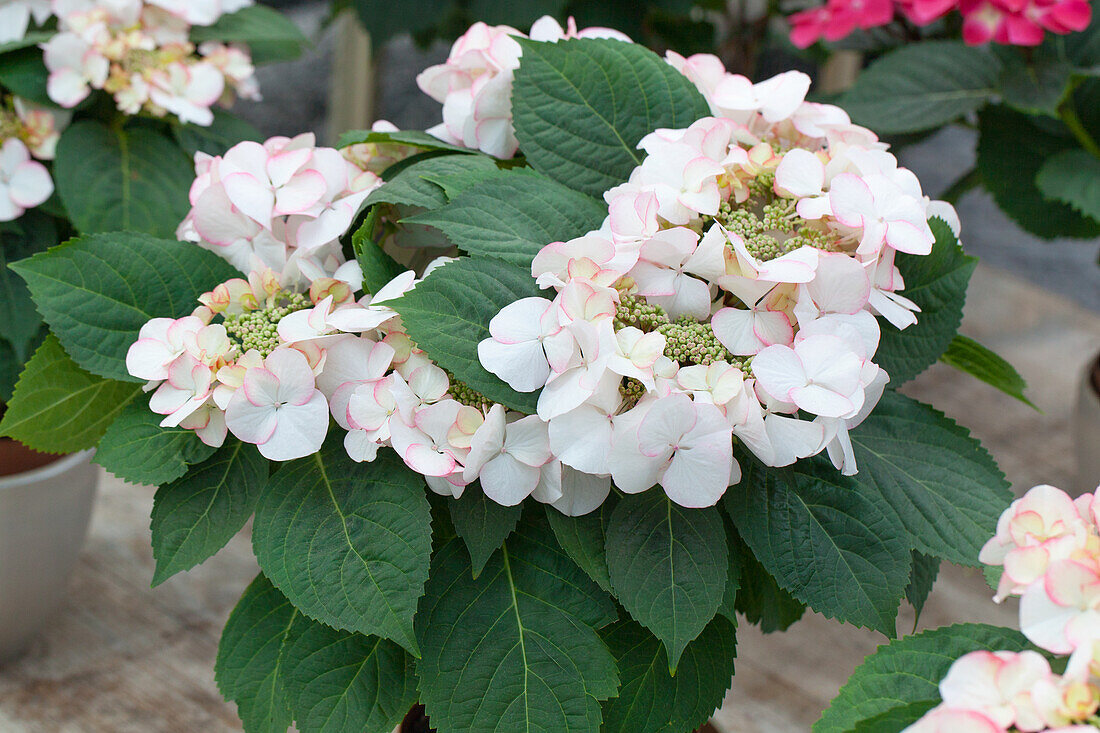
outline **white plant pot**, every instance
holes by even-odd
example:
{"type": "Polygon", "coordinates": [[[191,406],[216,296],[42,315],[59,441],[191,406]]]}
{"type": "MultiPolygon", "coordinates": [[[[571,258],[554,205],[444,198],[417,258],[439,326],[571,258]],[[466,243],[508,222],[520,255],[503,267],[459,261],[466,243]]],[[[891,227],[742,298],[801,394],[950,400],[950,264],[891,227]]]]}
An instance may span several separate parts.
{"type": "Polygon", "coordinates": [[[1077,404],[1071,428],[1074,437],[1077,466],[1077,484],[1076,488],[1079,493],[1092,492],[1100,485],[1100,396],[1092,378],[1093,369],[1098,363],[1099,356],[1088,362],[1081,379],[1077,404]]]}
{"type": "Polygon", "coordinates": [[[62,606],[68,580],[86,536],[100,471],[90,464],[92,450],[66,456],[39,468],[21,473],[0,477],[0,664],[10,661],[22,653],[53,612],[62,606]]]}

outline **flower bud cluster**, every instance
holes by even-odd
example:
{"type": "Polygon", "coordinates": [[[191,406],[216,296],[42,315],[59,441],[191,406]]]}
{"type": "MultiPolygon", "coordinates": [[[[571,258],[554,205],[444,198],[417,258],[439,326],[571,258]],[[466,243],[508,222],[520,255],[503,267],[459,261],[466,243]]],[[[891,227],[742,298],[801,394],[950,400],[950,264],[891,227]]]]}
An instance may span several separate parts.
{"type": "Polygon", "coordinates": [[[53,181],[47,168],[40,162],[53,159],[59,134],[55,115],[37,108],[18,97],[2,97],[0,101],[0,222],[15,220],[28,209],[38,206],[46,201],[54,191],[53,181]]]}
{"type": "Polygon", "coordinates": [[[976,651],[956,659],[939,687],[942,703],[906,729],[904,733],[994,733],[1046,731],[1082,733],[1096,730],[1100,705],[1100,488],[1075,500],[1056,487],[1040,484],[1012,503],[999,519],[996,535],[984,545],[979,559],[987,565],[1004,567],[995,600],[1020,596],[1020,629],[1033,644],[1055,655],[1070,655],[1063,674],[1054,673],[1046,658],[1037,652],[976,651]]]}
{"type": "Polygon", "coordinates": [[[670,53],[668,61],[697,85],[715,113],[681,130],[656,130],[638,143],[647,156],[625,183],[605,193],[609,213],[601,228],[569,241],[547,244],[533,260],[532,274],[538,284],[555,292],[554,301],[531,297],[506,306],[490,323],[490,337],[480,344],[480,363],[520,392],[541,389],[537,415],[548,424],[553,456],[593,479],[611,479],[624,492],[644,491],[658,483],[675,502],[692,508],[712,505],[741,475],[731,449],[735,437],[767,465],[783,466],[825,450],[845,474],[857,470],[848,432],[872,410],[890,377],[872,361],[879,342],[879,317],[902,329],[916,322],[917,306],[899,293],[904,287],[894,254],[928,255],[935,241],[927,219],[941,215],[958,228],[953,210],[925,198],[918,182],[870,131],[852,124],[842,109],[804,101],[810,78],[795,71],[756,84],[725,71],[713,56],[683,58],[670,53]]]}
{"type": "Polygon", "coordinates": [[[189,40],[191,25],[211,25],[224,13],[233,12],[251,4],[252,0],[202,0],[193,3],[180,0],[54,0],[52,10],[58,19],[58,32],[42,46],[49,75],[47,90],[50,98],[62,107],[73,108],[94,90],[103,90],[112,95],[119,110],[130,115],[145,113],[160,117],[173,114],[181,122],[206,126],[213,123],[213,104],[229,105],[237,97],[260,99],[250,54],[246,48],[209,41],[196,46],[189,40]]]}

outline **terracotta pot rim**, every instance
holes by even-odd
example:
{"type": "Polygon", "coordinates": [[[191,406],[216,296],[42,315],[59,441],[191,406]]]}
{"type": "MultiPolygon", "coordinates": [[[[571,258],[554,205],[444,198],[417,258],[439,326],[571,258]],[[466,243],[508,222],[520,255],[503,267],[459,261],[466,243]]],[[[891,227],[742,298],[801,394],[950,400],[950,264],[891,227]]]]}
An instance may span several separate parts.
{"type": "Polygon", "coordinates": [[[37,468],[22,472],[0,477],[0,491],[19,488],[38,481],[51,479],[69,470],[78,464],[88,459],[93,452],[93,448],[84,451],[60,456],[55,460],[37,468]]]}

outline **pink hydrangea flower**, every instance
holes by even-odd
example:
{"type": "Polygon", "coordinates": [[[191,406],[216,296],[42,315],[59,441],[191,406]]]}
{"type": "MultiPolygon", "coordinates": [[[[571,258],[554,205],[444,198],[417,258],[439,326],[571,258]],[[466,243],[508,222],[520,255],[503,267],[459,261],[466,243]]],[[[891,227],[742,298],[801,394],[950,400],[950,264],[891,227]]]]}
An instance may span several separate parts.
{"type": "Polygon", "coordinates": [[[864,30],[888,24],[894,18],[894,5],[892,0],[829,0],[825,5],[796,13],[788,17],[791,27],[790,40],[798,48],[806,48],[819,40],[836,41],[846,37],[858,28],[864,30]]]}
{"type": "Polygon", "coordinates": [[[1021,653],[976,651],[963,656],[954,662],[939,687],[945,708],[973,710],[980,713],[996,723],[1000,729],[1006,729],[1014,725],[1023,730],[1040,730],[1043,726],[1043,721],[1034,704],[1031,693],[1038,683],[1049,679],[1052,673],[1049,664],[1041,654],[1033,651],[1025,651],[1021,653]]]}
{"type": "Polygon", "coordinates": [[[1023,497],[1012,502],[999,519],[996,533],[982,548],[979,559],[983,564],[1004,566],[996,597],[999,602],[1009,595],[1021,593],[1036,581],[1045,575],[1052,562],[1068,559],[1085,548],[1090,536],[1089,527],[1080,515],[1077,506],[1064,492],[1050,485],[1039,485],[1029,490],[1023,497]]]}
{"type": "Polygon", "coordinates": [[[698,508],[715,505],[729,484],[734,464],[732,456],[731,427],[715,405],[693,401],[685,394],[672,394],[637,407],[616,420],[614,442],[610,459],[612,473],[616,486],[628,493],[638,493],[659,484],[673,501],[682,506],[698,508]]]}
{"type": "Polygon", "coordinates": [[[261,454],[270,460],[283,461],[306,456],[319,451],[328,429],[329,411],[323,394],[317,389],[312,368],[303,353],[288,347],[274,350],[265,360],[262,367],[247,369],[242,385],[230,401],[226,410],[226,423],[230,432],[243,441],[256,444],[261,454]]]}
{"type": "Polygon", "coordinates": [[[484,421],[471,438],[470,451],[464,465],[463,480],[468,482],[478,479],[485,494],[498,503],[507,506],[517,505],[535,490],[542,477],[541,469],[551,458],[547,425],[536,416],[526,416],[507,423],[505,409],[500,405],[494,405],[486,415],[484,421]]]}

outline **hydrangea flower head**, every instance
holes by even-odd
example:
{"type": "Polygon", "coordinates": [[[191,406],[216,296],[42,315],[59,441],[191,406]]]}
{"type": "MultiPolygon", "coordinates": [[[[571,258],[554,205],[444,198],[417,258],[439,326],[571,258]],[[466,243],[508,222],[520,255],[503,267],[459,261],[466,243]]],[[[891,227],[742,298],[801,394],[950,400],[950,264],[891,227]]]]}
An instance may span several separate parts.
{"type": "Polygon", "coordinates": [[[847,433],[872,410],[889,378],[873,361],[879,338],[878,315],[904,328],[916,321],[916,305],[896,293],[903,285],[892,259],[898,250],[921,256],[932,251],[929,205],[916,181],[871,134],[851,124],[843,112],[803,101],[810,80],[796,71],[755,84],[721,69],[715,58],[670,56],[669,61],[696,82],[716,114],[680,130],[656,130],[638,143],[646,157],[623,184],[605,193],[609,213],[601,228],[573,240],[547,244],[533,260],[532,275],[555,299],[527,298],[505,306],[489,324],[490,337],[479,345],[481,364],[521,392],[539,389],[538,416],[547,423],[553,454],[573,469],[611,477],[623,491],[643,491],[658,483],[679,505],[711,506],[741,474],[731,452],[734,435],[768,465],[781,466],[826,449],[846,474],[857,470],[847,433]]]}
{"type": "Polygon", "coordinates": [[[206,126],[213,123],[212,105],[219,102],[231,102],[234,96],[260,99],[252,65],[247,49],[208,41],[196,48],[189,40],[190,25],[210,25],[225,13],[233,12],[251,4],[251,0],[203,0],[199,2],[125,0],[102,4],[87,0],[59,0],[55,4],[59,32],[43,44],[44,60],[49,73],[47,89],[50,98],[62,107],[71,108],[83,101],[93,89],[103,89],[112,95],[119,110],[132,116],[141,112],[161,117],[172,114],[182,122],[206,126]]]}

